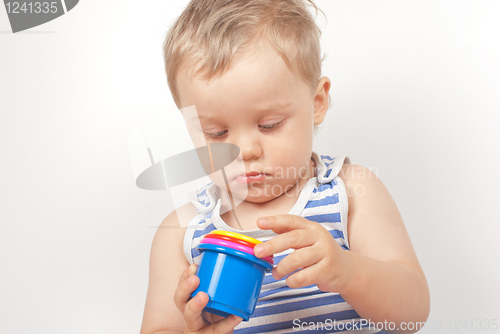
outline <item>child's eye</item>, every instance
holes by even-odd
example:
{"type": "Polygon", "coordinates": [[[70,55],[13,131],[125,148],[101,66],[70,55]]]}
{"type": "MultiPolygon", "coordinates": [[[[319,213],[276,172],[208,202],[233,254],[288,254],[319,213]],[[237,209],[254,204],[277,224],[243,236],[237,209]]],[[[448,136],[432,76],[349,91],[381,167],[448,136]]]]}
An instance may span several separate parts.
{"type": "Polygon", "coordinates": [[[259,125],[259,127],[261,127],[265,129],[271,129],[276,127],[282,123],[282,121],[279,122],[274,124],[264,125],[259,125]]]}
{"type": "MultiPolygon", "coordinates": [[[[224,130],[219,132],[213,133],[205,133],[205,138],[208,139],[216,139],[221,137],[229,130],[224,130]]],[[[274,124],[264,125],[260,125],[258,126],[264,129],[272,129],[280,125],[281,125],[282,121],[279,122],[274,124]]]]}
{"type": "Polygon", "coordinates": [[[225,130],[215,133],[205,133],[205,138],[208,139],[215,139],[220,137],[224,135],[227,130],[225,130]]]}

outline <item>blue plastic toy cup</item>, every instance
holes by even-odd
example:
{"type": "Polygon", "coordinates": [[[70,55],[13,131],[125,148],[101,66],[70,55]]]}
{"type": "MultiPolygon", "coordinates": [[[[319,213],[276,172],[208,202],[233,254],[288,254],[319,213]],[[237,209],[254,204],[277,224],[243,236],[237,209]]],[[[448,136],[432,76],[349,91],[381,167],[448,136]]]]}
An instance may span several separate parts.
{"type": "Polygon", "coordinates": [[[198,267],[196,274],[200,279],[200,283],[197,289],[192,293],[191,297],[193,297],[200,291],[206,292],[209,297],[209,301],[204,310],[211,313],[225,317],[233,314],[242,318],[247,321],[253,313],[258,299],[266,271],[271,271],[273,265],[250,254],[227,247],[217,245],[200,243],[196,248],[198,251],[202,252],[200,265],[198,267]]]}

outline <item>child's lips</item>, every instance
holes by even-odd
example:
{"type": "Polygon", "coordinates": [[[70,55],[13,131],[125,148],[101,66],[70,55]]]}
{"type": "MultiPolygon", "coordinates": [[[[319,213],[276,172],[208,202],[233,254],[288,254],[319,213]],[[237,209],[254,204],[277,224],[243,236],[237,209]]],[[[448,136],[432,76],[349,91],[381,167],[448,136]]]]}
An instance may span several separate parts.
{"type": "Polygon", "coordinates": [[[236,177],[235,179],[238,183],[242,184],[246,184],[254,182],[259,182],[265,179],[268,174],[262,173],[250,173],[246,174],[242,174],[236,177]]]}

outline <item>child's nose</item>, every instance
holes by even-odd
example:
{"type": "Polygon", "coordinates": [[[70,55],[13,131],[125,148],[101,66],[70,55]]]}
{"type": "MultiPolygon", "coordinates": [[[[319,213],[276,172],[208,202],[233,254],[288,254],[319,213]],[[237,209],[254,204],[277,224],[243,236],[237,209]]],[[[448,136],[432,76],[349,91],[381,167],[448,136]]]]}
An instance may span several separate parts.
{"type": "Polygon", "coordinates": [[[258,138],[254,135],[255,136],[249,135],[241,134],[237,136],[234,141],[233,144],[237,145],[240,149],[243,160],[247,160],[259,157],[262,153],[262,148],[258,138]]]}

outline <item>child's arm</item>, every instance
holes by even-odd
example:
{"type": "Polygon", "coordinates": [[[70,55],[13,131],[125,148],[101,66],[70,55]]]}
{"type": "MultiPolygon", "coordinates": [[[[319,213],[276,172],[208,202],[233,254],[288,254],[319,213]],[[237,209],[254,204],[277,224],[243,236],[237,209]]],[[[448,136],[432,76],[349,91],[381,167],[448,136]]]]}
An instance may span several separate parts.
{"type": "Polygon", "coordinates": [[[150,272],[149,283],[143,320],[140,334],[161,334],[196,333],[201,332],[205,334],[218,333],[230,333],[241,322],[241,318],[234,316],[224,318],[208,314],[201,314],[208,301],[208,295],[200,291],[195,297],[190,300],[190,296],[199,284],[199,278],[195,275],[196,269],[196,264],[190,266],[183,253],[183,241],[186,228],[181,228],[177,216],[177,211],[182,210],[182,217],[194,218],[197,214],[193,205],[189,203],[168,215],[158,229],[153,240],[150,258],[150,272]]]}
{"type": "MultiPolygon", "coordinates": [[[[427,283],[396,205],[386,188],[374,173],[361,166],[346,164],[340,175],[347,188],[349,208],[348,219],[348,234],[350,251],[343,251],[328,231],[316,222],[312,222],[302,217],[287,215],[274,216],[266,223],[257,222],[260,228],[271,229],[280,235],[262,244],[264,252],[260,253],[255,249],[256,255],[262,257],[294,247],[296,251],[285,257],[273,271],[274,278],[280,279],[298,269],[302,269],[287,277],[287,284],[293,288],[315,284],[322,290],[340,293],[362,318],[374,323],[387,321],[396,323],[396,329],[404,322],[426,322],[429,313],[430,301],[427,283]]],[[[386,328],[387,332],[404,332],[396,330],[392,331],[386,328]]]]}
{"type": "Polygon", "coordinates": [[[152,243],[149,266],[150,270],[149,275],[149,282],[143,319],[141,334],[164,333],[183,333],[184,322],[183,315],[176,307],[174,303],[174,295],[181,273],[190,266],[183,253],[183,240],[186,228],[180,228],[178,221],[176,212],[175,211],[168,215],[157,230],[152,243]]]}
{"type": "MultiPolygon", "coordinates": [[[[426,278],[415,253],[400,213],[391,195],[378,177],[366,168],[355,165],[347,165],[341,174],[347,189],[364,188],[364,193],[358,196],[355,191],[350,191],[349,197],[348,232],[351,252],[347,252],[351,257],[353,265],[356,269],[356,273],[342,296],[358,313],[361,317],[375,321],[393,321],[398,327],[403,322],[426,322],[430,309],[430,297],[426,278]]],[[[414,332],[420,329],[415,327],[414,332]]],[[[396,333],[404,331],[392,331],[396,333]]]]}

